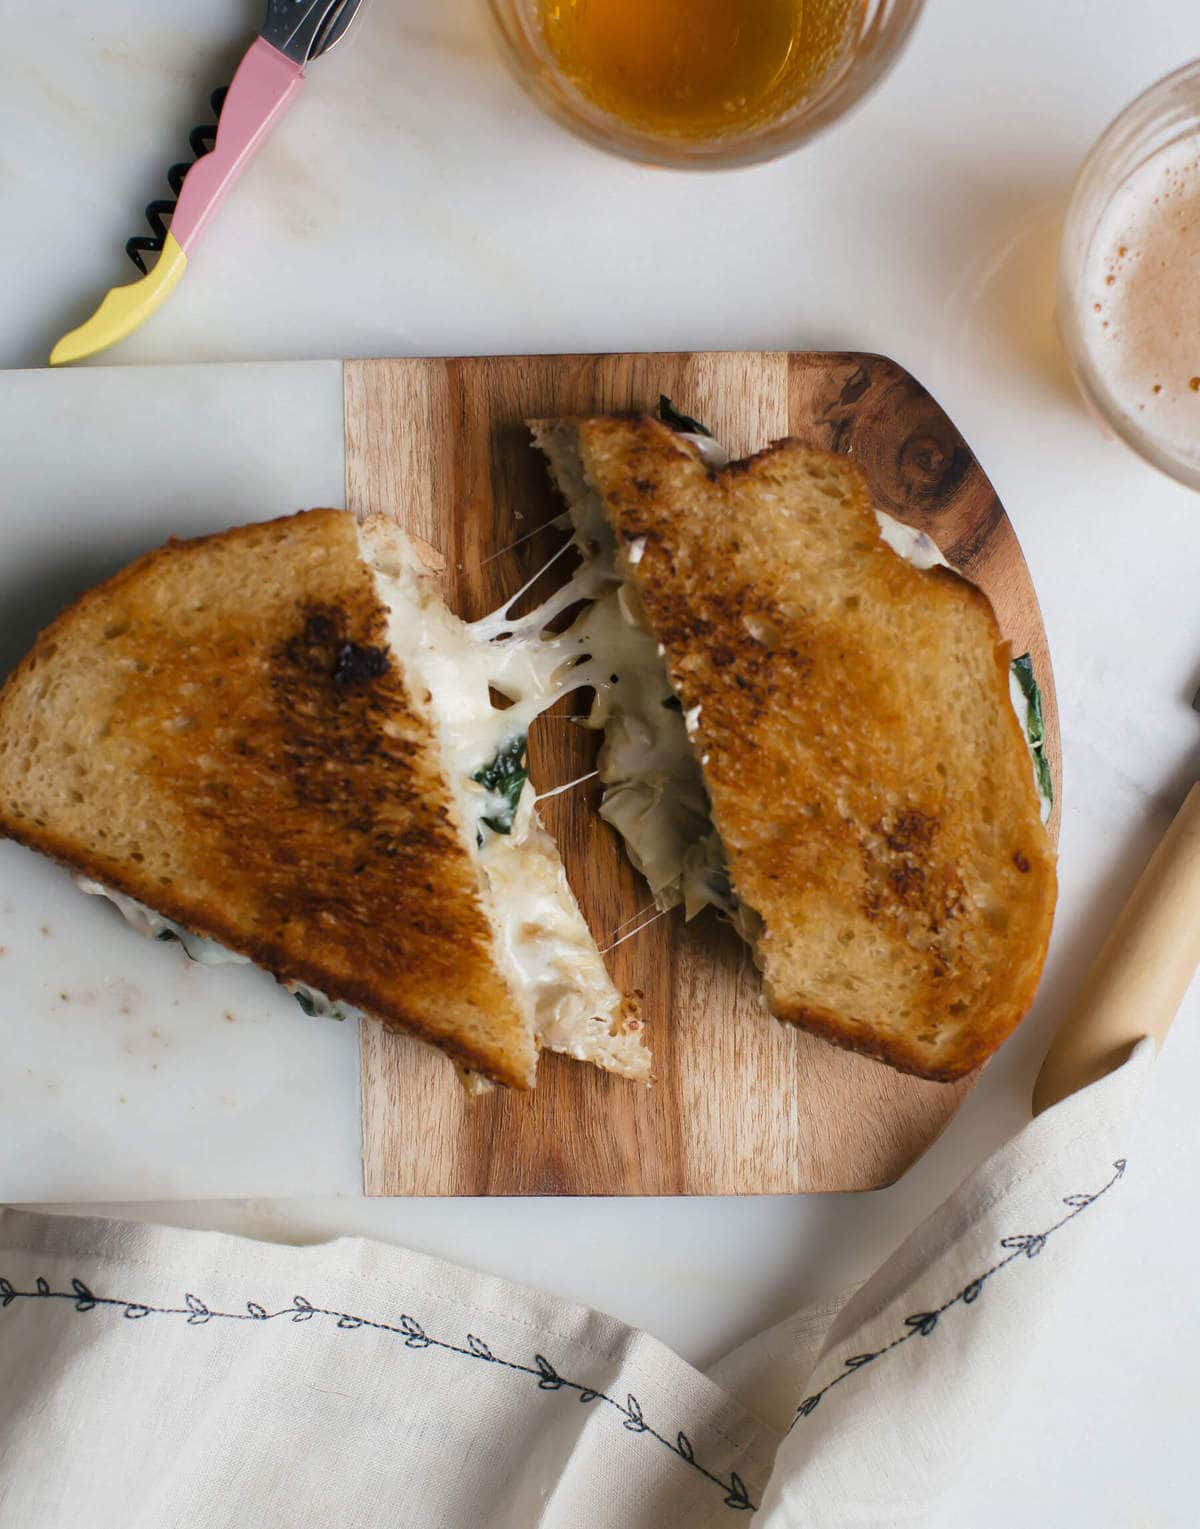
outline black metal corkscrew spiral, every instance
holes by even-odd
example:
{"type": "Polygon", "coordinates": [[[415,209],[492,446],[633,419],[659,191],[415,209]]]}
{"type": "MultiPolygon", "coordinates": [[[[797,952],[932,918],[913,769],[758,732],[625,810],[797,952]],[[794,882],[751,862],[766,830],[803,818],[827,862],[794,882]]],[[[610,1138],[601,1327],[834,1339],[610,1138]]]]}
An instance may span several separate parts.
{"type": "MultiPolygon", "coordinates": [[[[144,255],[161,252],[168,229],[169,220],[176,209],[184,178],[194,162],[213,150],[217,132],[217,122],[195,126],[188,137],[193,157],[191,161],[172,164],[166,176],[174,198],[153,200],[146,205],[145,215],[152,232],[151,236],[137,235],[130,238],[125,245],[127,255],[143,275],[149,273],[144,255]]],[[[210,103],[215,117],[219,118],[229,87],[220,87],[211,94],[210,103]]]]}

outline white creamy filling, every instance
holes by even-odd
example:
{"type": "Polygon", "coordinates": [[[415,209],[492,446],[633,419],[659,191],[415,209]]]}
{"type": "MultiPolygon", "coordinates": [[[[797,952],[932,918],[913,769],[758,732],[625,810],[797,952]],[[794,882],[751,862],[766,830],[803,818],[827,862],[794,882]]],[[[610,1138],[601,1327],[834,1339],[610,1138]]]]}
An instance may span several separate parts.
{"type": "Polygon", "coordinates": [[[715,470],[719,470],[729,465],[732,457],[725,447],[711,436],[696,432],[677,432],[678,437],[692,445],[705,465],[715,470]]]}
{"type": "Polygon", "coordinates": [[[640,1022],[624,1018],[623,1005],[570,890],[555,843],[537,821],[529,791],[511,835],[491,835],[480,852],[480,862],[492,893],[499,933],[510,963],[530,1001],[540,1042],[548,1049],[613,1070],[646,1083],[650,1081],[650,1055],[640,1039],[640,1022]]]}
{"type": "MultiPolygon", "coordinates": [[[[590,657],[565,675],[564,689],[591,686],[595,698],[585,725],[605,732],[596,767],[605,789],[599,813],[621,833],[631,862],[645,878],[660,910],[683,904],[689,919],[708,903],[728,911],[732,904],[720,841],[711,823],[710,806],[698,761],[663,659],[665,651],[650,633],[636,590],[616,569],[616,539],[603,504],[585,476],[577,456],[556,452],[553,466],[575,530],[574,544],[583,554],[595,591],[592,601],[563,636],[567,647],[590,657]]],[[[729,460],[722,447],[708,436],[686,436],[710,465],[720,466],[729,460]]],[[[625,548],[626,559],[635,565],[645,553],[645,539],[635,538],[625,548]]],[[[687,720],[693,731],[699,714],[695,707],[687,720]]]]}
{"type": "MultiPolygon", "coordinates": [[[[252,964],[250,958],[230,950],[217,942],[198,935],[134,899],[89,878],[76,876],[74,880],[78,888],[86,894],[104,897],[114,905],[134,930],[146,937],[177,942],[191,960],[209,967],[252,964]]],[[[343,1020],[361,1017],[361,1011],[339,1000],[334,1000],[307,984],[297,981],[286,981],[280,984],[301,1002],[302,1007],[311,1014],[343,1020]]]]}
{"type": "Polygon", "coordinates": [[[1028,737],[1030,704],[1018,679],[1014,672],[1010,668],[1009,679],[1009,686],[1010,700],[1019,722],[1024,736],[1028,737]]]}
{"type": "Polygon", "coordinates": [[[447,771],[476,850],[505,967],[543,1046],[649,1082],[650,1057],[640,1039],[640,1022],[629,1019],[567,882],[557,850],[535,815],[533,787],[525,780],[516,799],[486,788],[475,779],[507,749],[519,750],[534,718],[567,692],[595,681],[588,646],[577,622],[561,635],[547,634],[545,626],[575,602],[593,600],[616,580],[587,556],[572,578],[525,618],[507,619],[522,590],[493,615],[465,624],[449,610],[399,534],[389,549],[363,534],[363,557],[374,569],[378,593],[389,611],[389,642],[410,677],[425,688],[447,771]],[[501,710],[490,699],[493,689],[513,703],[501,710]],[[495,822],[507,823],[509,832],[496,831],[495,822]]]}
{"type": "Polygon", "coordinates": [[[924,572],[934,566],[951,567],[939,547],[927,533],[907,525],[878,509],[873,510],[879,527],[881,539],[899,556],[924,572]]]}
{"type": "Polygon", "coordinates": [[[631,861],[647,881],[657,906],[663,910],[683,903],[689,919],[708,903],[727,909],[731,901],[720,842],[711,823],[710,806],[699,763],[689,739],[700,710],[695,707],[685,720],[656,642],[645,623],[635,589],[623,583],[603,596],[579,620],[581,638],[601,659],[590,666],[596,696],[586,725],[605,730],[597,766],[605,791],[599,814],[622,834],[631,861]]]}
{"type": "Polygon", "coordinates": [[[397,537],[397,552],[366,545],[363,556],[374,568],[378,593],[390,612],[389,644],[410,672],[424,683],[448,771],[468,825],[484,834],[483,819],[497,815],[504,804],[474,779],[505,750],[526,736],[536,717],[569,691],[598,682],[597,664],[584,662],[590,655],[578,621],[562,634],[549,634],[545,627],[572,604],[595,599],[618,580],[588,556],[570,579],[527,616],[508,620],[507,614],[526,590],[519,590],[501,609],[473,623],[465,623],[448,609],[435,587],[397,537]],[[495,690],[511,704],[502,708],[494,705],[489,691],[495,690]]]}
{"type": "Polygon", "coordinates": [[[75,882],[79,889],[87,894],[104,897],[115,905],[129,924],[138,932],[150,938],[178,941],[190,959],[205,966],[214,967],[227,964],[251,964],[249,958],[238,954],[214,941],[198,935],[161,915],[136,900],[88,878],[77,876],[75,882]]]}

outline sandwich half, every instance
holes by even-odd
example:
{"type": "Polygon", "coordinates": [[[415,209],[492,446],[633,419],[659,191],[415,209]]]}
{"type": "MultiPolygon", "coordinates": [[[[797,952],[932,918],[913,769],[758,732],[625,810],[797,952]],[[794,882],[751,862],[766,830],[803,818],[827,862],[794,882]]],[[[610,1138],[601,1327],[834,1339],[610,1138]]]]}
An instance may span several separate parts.
{"type": "Polygon", "coordinates": [[[606,652],[611,687],[598,690],[593,723],[606,729],[598,767],[606,789],[602,813],[620,832],[661,906],[682,902],[690,916],[708,903],[726,913],[751,945],[774,1015],[926,1079],[953,1080],[978,1066],[1014,1028],[1032,1001],[1049,941],[1057,881],[1034,765],[1014,703],[1011,656],[985,595],[949,568],[931,542],[875,511],[860,472],[847,460],[786,440],[746,461],[730,462],[692,421],[603,417],[533,425],[597,581],[608,586],[577,625],[584,649],[606,652]]]}
{"type": "Polygon", "coordinates": [[[309,1012],[362,1015],[425,1038],[445,1051],[470,1078],[530,1088],[543,1046],[647,1082],[650,1064],[635,1006],[617,994],[567,884],[555,846],[540,825],[523,762],[528,708],[496,709],[488,688],[517,654],[451,615],[404,533],[382,518],[359,525],[347,511],[316,510],[154,550],[85,595],[49,626],[0,690],[0,831],[73,870],[85,890],[108,896],[141,932],[178,941],[198,961],[254,961],[291,990],[309,1012]]]}

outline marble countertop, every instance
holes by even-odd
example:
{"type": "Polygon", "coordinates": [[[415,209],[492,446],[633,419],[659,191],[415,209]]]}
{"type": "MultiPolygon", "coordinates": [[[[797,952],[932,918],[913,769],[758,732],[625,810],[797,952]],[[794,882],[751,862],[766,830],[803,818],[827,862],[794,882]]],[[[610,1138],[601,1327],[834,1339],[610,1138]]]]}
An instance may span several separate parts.
{"type": "MultiPolygon", "coordinates": [[[[856,115],[793,157],[760,168],[704,178],[635,168],[581,145],[539,115],[504,72],[475,0],[375,2],[354,39],[313,68],[306,91],[215,220],[180,287],[154,321],[104,361],[116,365],[370,355],[695,348],[847,348],[889,353],[925,382],[961,427],[1007,505],[1038,585],[1056,669],[1066,757],[1060,915],[1039,1003],[930,1154],[894,1188],[874,1196],[718,1201],[362,1201],[346,1169],[316,1178],[321,1198],[153,1202],[132,1158],[120,1197],[129,1213],[289,1239],[359,1232],[405,1243],[581,1299],[644,1326],[701,1363],[805,1300],[864,1276],[968,1170],[1027,1117],[1030,1087],[1049,1034],[1137,871],[1196,772],[1200,724],[1188,705],[1200,676],[1200,501],[1102,438],[1073,393],[1051,324],[1056,236],[1073,175],[1095,134],[1130,97],[1196,51],[1190,0],[1159,0],[1152,13],[1111,0],[1011,0],[1006,6],[931,4],[898,71],[856,115]]],[[[260,16],[239,0],[113,0],[101,9],[70,0],[6,0],[0,78],[0,148],[5,234],[0,253],[0,365],[40,367],[52,342],[130,271],[121,248],[236,59],[260,16]]],[[[1200,1168],[1192,1089],[1200,1075],[1200,1005],[1194,990],[1165,1049],[1141,1137],[1128,1154],[1139,1194],[1102,1270],[1061,1318],[1074,1358],[998,1418],[973,1501],[950,1522],[1182,1526],[1195,1521],[1200,1492],[1191,1425],[1200,1329],[1193,1292],[1200,1168]]],[[[331,1073],[331,1109],[354,1130],[355,1080],[347,1067],[331,1073]]],[[[54,405],[37,424],[47,452],[70,460],[71,434],[54,405]]],[[[306,1130],[302,1110],[272,1105],[271,1133],[306,1130]]],[[[160,463],[152,486],[170,493],[169,464],[160,463]]],[[[51,1173],[38,1194],[61,1202],[51,1173]]]]}

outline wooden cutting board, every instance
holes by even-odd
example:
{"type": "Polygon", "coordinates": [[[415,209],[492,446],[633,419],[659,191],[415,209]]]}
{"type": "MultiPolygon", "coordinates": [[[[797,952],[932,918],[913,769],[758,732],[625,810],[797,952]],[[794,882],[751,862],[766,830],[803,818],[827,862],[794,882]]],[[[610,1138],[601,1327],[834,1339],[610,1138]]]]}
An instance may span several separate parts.
{"type": "MultiPolygon", "coordinates": [[[[469,1103],[444,1057],[414,1041],[362,1025],[363,1184],[367,1194],[755,1194],[868,1189],[891,1183],[940,1133],[972,1085],[922,1083],[773,1021],[760,1004],[758,981],[740,940],[709,913],[686,927],[676,913],[612,949],[609,961],[618,988],[640,992],[657,1082],[648,1090],[554,1055],[544,1053],[534,1094],[503,1091],[469,1103]]],[[[987,591],[1015,653],[1031,650],[1044,698],[1050,761],[1060,782],[1059,735],[1052,674],[1037,599],[1014,532],[990,484],[958,431],[921,385],[889,359],[858,353],[700,353],[360,361],[345,364],[347,497],[352,510],[392,514],[444,557],[447,600],[469,619],[497,606],[540,566],[562,535],[529,533],[562,512],[522,421],[533,416],[653,408],[663,391],[740,456],[788,434],[855,457],[882,509],[931,533],[949,558],[987,591]]],[[[612,832],[596,815],[591,783],[543,803],[543,816],[562,849],[569,879],[602,949],[650,899],[612,832]]],[[[571,697],[530,734],[531,772],[539,791],[573,779],[591,769],[599,737],[569,721],[571,697]]]]}

